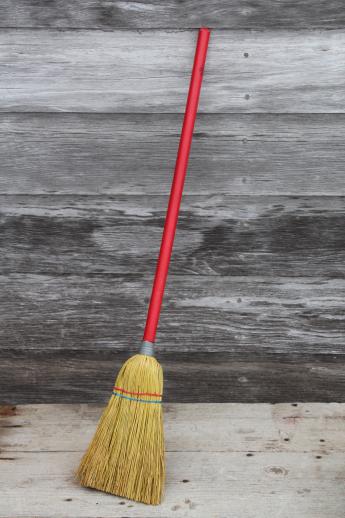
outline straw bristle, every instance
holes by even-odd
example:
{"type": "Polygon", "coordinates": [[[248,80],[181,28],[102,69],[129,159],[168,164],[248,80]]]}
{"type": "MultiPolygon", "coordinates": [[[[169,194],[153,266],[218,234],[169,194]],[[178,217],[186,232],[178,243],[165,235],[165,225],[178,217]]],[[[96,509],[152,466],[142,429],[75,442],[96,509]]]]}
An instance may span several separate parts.
{"type": "Polygon", "coordinates": [[[116,380],[114,391],[105,410],[102,415],[96,432],[80,464],[77,475],[82,485],[148,504],[159,504],[161,500],[165,475],[163,427],[161,397],[163,390],[163,381],[162,368],[154,357],[138,354],[129,359],[122,367],[116,380]]]}

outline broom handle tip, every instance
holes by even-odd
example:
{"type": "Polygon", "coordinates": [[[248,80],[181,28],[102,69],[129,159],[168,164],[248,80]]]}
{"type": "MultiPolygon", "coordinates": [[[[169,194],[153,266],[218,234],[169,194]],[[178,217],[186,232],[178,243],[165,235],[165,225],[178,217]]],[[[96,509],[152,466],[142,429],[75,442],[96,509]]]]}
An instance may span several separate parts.
{"type": "Polygon", "coordinates": [[[176,228],[188,162],[199,99],[210,33],[209,28],[203,27],[199,31],[189,89],[179,145],[167,212],[152,290],[147,317],[143,340],[147,342],[153,343],[155,339],[168,271],[176,228]]]}

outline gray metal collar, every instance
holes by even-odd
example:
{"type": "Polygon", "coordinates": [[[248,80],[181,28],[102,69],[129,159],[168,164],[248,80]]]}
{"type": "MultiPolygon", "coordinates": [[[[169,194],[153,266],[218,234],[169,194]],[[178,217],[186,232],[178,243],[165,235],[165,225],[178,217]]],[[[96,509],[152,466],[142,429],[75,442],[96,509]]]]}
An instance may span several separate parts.
{"type": "Polygon", "coordinates": [[[140,350],[140,354],[146,355],[149,356],[154,356],[154,344],[151,342],[147,341],[143,341],[140,350]]]}

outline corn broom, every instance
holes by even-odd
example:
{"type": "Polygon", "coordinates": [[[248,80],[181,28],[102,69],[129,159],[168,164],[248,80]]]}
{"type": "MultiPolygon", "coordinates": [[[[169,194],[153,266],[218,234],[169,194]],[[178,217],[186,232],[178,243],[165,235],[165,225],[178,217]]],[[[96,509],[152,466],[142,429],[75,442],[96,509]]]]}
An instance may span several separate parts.
{"type": "Polygon", "coordinates": [[[210,31],[203,27],[199,32],[187,102],[167,213],[148,311],[142,346],[139,353],[127,360],[120,370],[108,404],[103,413],[94,436],[80,464],[77,475],[82,485],[148,504],[159,504],[162,498],[165,476],[164,443],[162,408],[163,380],[162,368],[154,356],[153,349],[168,271],[184,184],[206,57],[210,31]]]}

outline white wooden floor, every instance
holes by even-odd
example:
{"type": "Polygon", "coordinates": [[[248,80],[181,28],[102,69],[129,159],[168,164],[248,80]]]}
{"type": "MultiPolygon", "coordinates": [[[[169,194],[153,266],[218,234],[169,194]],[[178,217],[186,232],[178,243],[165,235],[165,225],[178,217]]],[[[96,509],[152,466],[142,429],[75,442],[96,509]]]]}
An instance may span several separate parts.
{"type": "Polygon", "coordinates": [[[0,517],[5,518],[39,517],[50,518],[172,517],[219,518],[345,518],[345,404],[171,404],[165,406],[165,419],[167,462],[167,481],[164,503],[157,507],[146,506],[78,486],[73,473],[92,434],[101,411],[101,407],[86,405],[36,405],[0,407],[0,517]]]}

